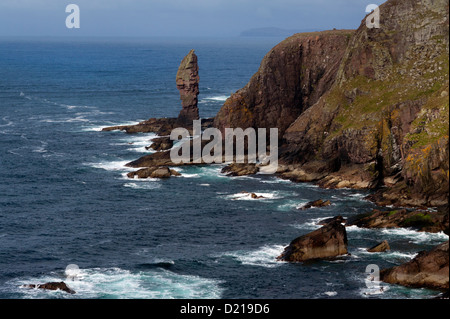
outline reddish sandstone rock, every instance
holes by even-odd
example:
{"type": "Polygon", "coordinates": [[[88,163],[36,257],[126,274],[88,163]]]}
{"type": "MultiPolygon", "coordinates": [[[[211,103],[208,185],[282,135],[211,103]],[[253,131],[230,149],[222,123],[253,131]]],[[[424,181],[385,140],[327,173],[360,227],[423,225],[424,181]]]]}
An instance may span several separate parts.
{"type": "Polygon", "coordinates": [[[177,120],[181,124],[192,124],[192,120],[199,120],[198,102],[199,88],[199,69],[197,61],[198,61],[197,56],[192,49],[187,56],[182,60],[176,76],[176,81],[177,87],[180,93],[180,98],[182,102],[182,109],[177,120]]]}
{"type": "Polygon", "coordinates": [[[228,127],[235,128],[239,127],[245,129],[249,127],[262,128],[278,128],[280,138],[288,126],[305,110],[315,103],[333,84],[341,60],[353,31],[345,30],[296,34],[283,41],[271,50],[264,58],[259,69],[246,86],[235,93],[227,100],[215,118],[214,126],[222,130],[228,127]]]}

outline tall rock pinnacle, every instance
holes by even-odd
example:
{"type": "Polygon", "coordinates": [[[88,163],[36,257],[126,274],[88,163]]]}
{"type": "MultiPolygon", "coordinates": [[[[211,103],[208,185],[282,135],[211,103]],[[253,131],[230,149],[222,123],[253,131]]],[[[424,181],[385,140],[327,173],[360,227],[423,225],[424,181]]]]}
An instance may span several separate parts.
{"type": "Polygon", "coordinates": [[[191,50],[187,56],[183,59],[177,72],[176,81],[177,87],[180,92],[180,98],[182,102],[182,109],[178,117],[178,122],[181,124],[192,124],[192,120],[199,120],[198,102],[199,86],[199,70],[197,61],[197,57],[193,49],[191,50]]]}

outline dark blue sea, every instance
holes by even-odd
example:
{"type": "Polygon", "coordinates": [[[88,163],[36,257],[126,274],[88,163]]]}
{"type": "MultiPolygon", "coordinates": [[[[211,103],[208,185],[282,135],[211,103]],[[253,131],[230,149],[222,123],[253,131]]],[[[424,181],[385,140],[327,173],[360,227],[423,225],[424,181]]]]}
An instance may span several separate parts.
{"type": "Polygon", "coordinates": [[[127,180],[125,164],[145,154],[153,134],[128,135],[123,132],[100,132],[103,127],[122,124],[130,124],[153,117],[176,117],[181,108],[175,77],[180,62],[190,49],[195,49],[199,60],[201,78],[199,104],[202,118],[214,116],[228,96],[245,85],[257,70],[263,56],[282,39],[93,39],[0,39],[0,298],[284,298],[428,298],[438,295],[436,291],[389,286],[381,294],[373,294],[366,284],[366,267],[373,263],[382,269],[408,261],[420,250],[428,249],[449,239],[445,234],[418,233],[412,230],[365,230],[354,227],[347,228],[350,256],[336,260],[296,264],[277,262],[276,258],[290,241],[317,228],[316,220],[339,215],[349,216],[370,211],[375,205],[363,199],[368,193],[354,190],[323,190],[311,184],[299,184],[263,175],[233,178],[221,175],[221,165],[179,169],[183,176],[166,180],[127,180]],[[25,284],[34,284],[65,280],[76,294],[21,288],[25,284]],[[300,211],[295,208],[315,199],[330,199],[333,206],[300,211]],[[386,253],[369,254],[364,250],[387,238],[393,250],[386,253]],[[65,270],[72,263],[80,268],[77,279],[67,281],[65,270]],[[243,191],[264,195],[265,199],[251,200],[243,191]]]}

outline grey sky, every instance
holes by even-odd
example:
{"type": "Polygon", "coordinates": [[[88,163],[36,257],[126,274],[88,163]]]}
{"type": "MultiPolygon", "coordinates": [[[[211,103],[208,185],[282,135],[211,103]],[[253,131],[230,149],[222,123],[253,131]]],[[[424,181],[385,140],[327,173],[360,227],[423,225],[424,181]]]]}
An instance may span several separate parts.
{"type": "Polygon", "coordinates": [[[357,28],[364,17],[366,6],[373,3],[380,4],[385,1],[366,0],[316,0],[312,1],[300,0],[107,0],[0,0],[0,36],[171,36],[238,36],[242,30],[264,27],[274,27],[297,30],[314,29],[319,30],[337,28],[357,28]],[[71,2],[80,6],[81,28],[68,30],[65,26],[66,13],[65,8],[71,2]]]}

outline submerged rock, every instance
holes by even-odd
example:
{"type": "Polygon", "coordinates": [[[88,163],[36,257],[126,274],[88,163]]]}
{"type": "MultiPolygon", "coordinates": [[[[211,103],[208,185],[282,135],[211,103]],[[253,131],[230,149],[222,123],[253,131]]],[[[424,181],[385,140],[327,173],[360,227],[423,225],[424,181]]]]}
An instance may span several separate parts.
{"type": "Polygon", "coordinates": [[[331,204],[332,203],[328,200],[326,201],[319,199],[321,200],[312,201],[303,206],[298,209],[301,210],[306,210],[312,208],[316,208],[330,206],[331,204]]]}
{"type": "Polygon", "coordinates": [[[390,247],[388,241],[387,242],[386,240],[381,243],[371,248],[367,249],[367,251],[372,253],[379,252],[384,252],[390,250],[390,247]]]}
{"type": "Polygon", "coordinates": [[[163,179],[169,178],[172,176],[180,176],[182,175],[178,172],[174,170],[167,167],[150,167],[148,168],[142,169],[135,172],[131,172],[127,174],[128,177],[133,179],[136,177],[140,179],[152,178],[156,178],[163,179]]]}
{"type": "Polygon", "coordinates": [[[449,242],[447,241],[428,252],[424,251],[420,252],[414,259],[402,265],[387,269],[382,270],[380,273],[380,277],[382,281],[393,284],[397,284],[410,287],[441,289],[449,289],[449,242]]]}
{"type": "Polygon", "coordinates": [[[36,284],[25,285],[24,288],[37,289],[52,290],[54,291],[59,290],[64,291],[71,294],[75,294],[76,292],[68,287],[64,282],[49,282],[51,283],[40,284],[34,285],[36,284]]]}
{"type": "Polygon", "coordinates": [[[334,220],[321,228],[308,234],[302,236],[291,242],[291,243],[277,259],[290,262],[301,262],[316,259],[326,259],[348,254],[347,247],[347,235],[346,230],[339,220],[334,220]]]}
{"type": "Polygon", "coordinates": [[[259,196],[255,193],[251,193],[244,191],[240,193],[243,194],[247,194],[253,199],[262,199],[267,198],[263,196],[259,196]]]}

